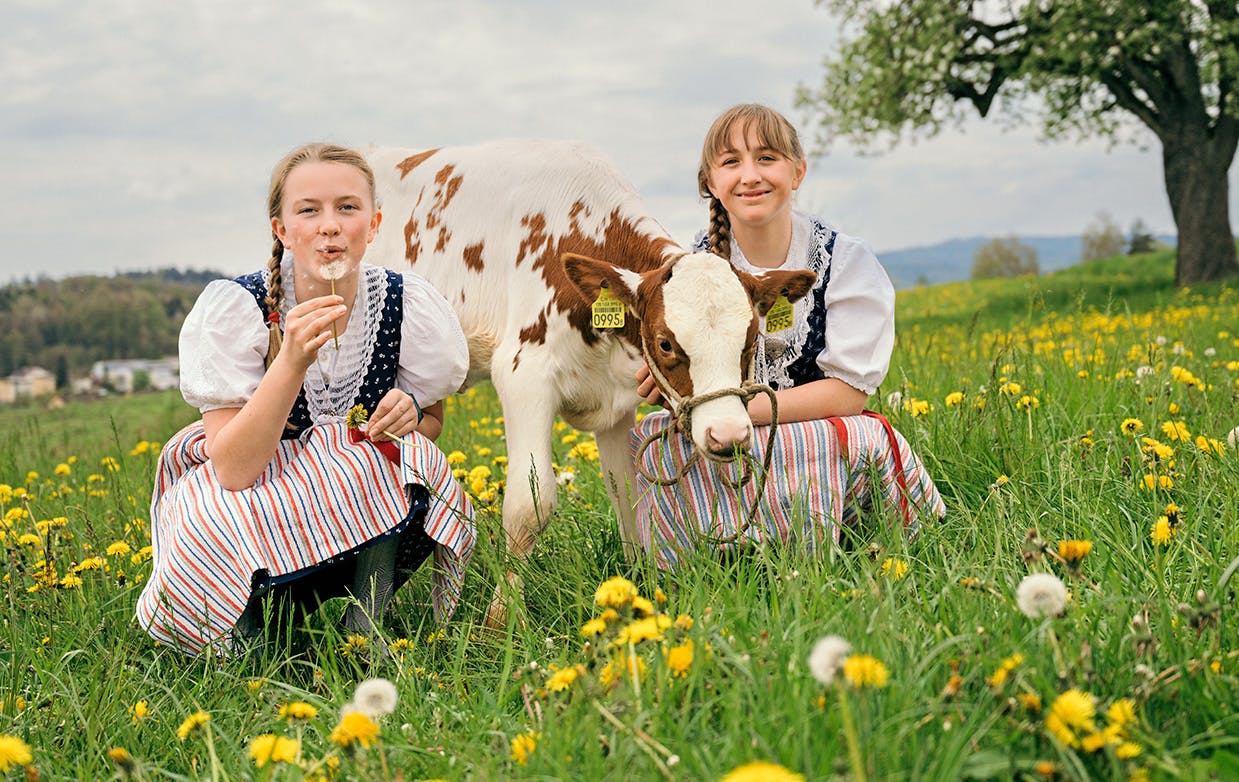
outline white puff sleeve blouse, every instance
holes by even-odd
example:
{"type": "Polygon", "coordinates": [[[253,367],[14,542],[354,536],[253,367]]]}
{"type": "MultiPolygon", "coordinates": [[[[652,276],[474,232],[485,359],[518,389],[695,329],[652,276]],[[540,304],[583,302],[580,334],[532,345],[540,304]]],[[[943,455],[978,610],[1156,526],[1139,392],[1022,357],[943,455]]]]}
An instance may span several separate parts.
{"type": "MultiPolygon", "coordinates": [[[[252,294],[233,280],[219,280],[209,283],[186,318],[180,334],[181,392],[188,403],[202,411],[242,407],[254,394],[265,372],[264,362],[269,338],[267,324],[252,294]]],[[[458,391],[465,379],[469,364],[467,343],[460,324],[448,301],[418,274],[402,274],[404,282],[403,313],[397,387],[410,394],[423,409],[458,391]]],[[[341,336],[341,351],[360,336],[351,327],[357,320],[350,320],[350,329],[341,336]]]]}
{"type": "Polygon", "coordinates": [[[895,292],[888,276],[868,243],[842,233],[837,233],[830,262],[830,278],[825,290],[825,347],[817,357],[817,364],[826,377],[838,378],[868,395],[874,393],[888,372],[895,339],[895,292]]]}

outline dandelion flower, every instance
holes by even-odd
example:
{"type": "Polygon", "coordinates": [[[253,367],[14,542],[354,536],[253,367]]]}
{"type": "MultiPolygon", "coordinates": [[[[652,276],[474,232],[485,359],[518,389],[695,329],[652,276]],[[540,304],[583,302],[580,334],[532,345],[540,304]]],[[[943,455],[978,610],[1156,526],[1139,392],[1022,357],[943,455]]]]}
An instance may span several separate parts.
{"type": "Polygon", "coordinates": [[[882,564],[880,570],[881,574],[885,576],[891,576],[894,580],[899,580],[905,577],[909,570],[909,566],[907,561],[897,558],[887,558],[882,564]]]}
{"type": "Polygon", "coordinates": [[[667,666],[672,675],[682,678],[686,677],[693,660],[693,643],[692,639],[686,639],[684,643],[671,648],[667,653],[667,666]]]}
{"type": "Polygon", "coordinates": [[[115,764],[122,774],[126,778],[132,775],[136,768],[136,762],[128,751],[122,747],[112,747],[107,753],[108,758],[115,764]]]}
{"type": "Polygon", "coordinates": [[[805,776],[795,773],[778,764],[764,761],[753,761],[736,768],[723,777],[720,782],[804,782],[805,776]]]}
{"type": "Polygon", "coordinates": [[[302,702],[292,702],[280,706],[278,715],[281,719],[292,720],[309,720],[315,718],[318,712],[317,708],[308,703],[302,702]]]}
{"type": "Polygon", "coordinates": [[[1058,547],[1059,556],[1063,558],[1069,565],[1076,566],[1086,556],[1091,552],[1092,542],[1088,540],[1064,540],[1059,542],[1058,547]]]}
{"type": "Polygon", "coordinates": [[[33,759],[30,747],[22,739],[9,735],[0,735],[0,773],[4,773],[16,766],[29,764],[33,759]]]}
{"type": "Polygon", "coordinates": [[[1174,536],[1175,528],[1171,526],[1168,517],[1163,515],[1159,517],[1153,525],[1150,531],[1150,539],[1155,546],[1164,546],[1168,544],[1174,536]]]}
{"type": "Polygon", "coordinates": [[[1046,718],[1046,729],[1064,745],[1071,747],[1080,746],[1082,736],[1095,732],[1094,720],[1095,714],[1095,704],[1092,696],[1078,689],[1071,689],[1058,696],[1049,708],[1046,718]]]}
{"type": "Polygon", "coordinates": [[[661,640],[663,636],[663,631],[671,625],[672,621],[668,615],[660,615],[634,621],[629,624],[621,630],[614,643],[619,646],[639,643],[649,640],[661,640]]]}
{"type": "Polygon", "coordinates": [[[528,732],[517,736],[511,740],[509,757],[519,765],[524,766],[527,764],[529,757],[535,750],[541,734],[533,731],[528,732]]]}
{"type": "Polygon", "coordinates": [[[181,723],[176,732],[177,737],[182,741],[186,740],[189,735],[208,724],[210,720],[210,714],[201,710],[191,714],[181,723]]]}
{"type": "Polygon", "coordinates": [[[256,767],[261,768],[270,763],[296,763],[300,748],[300,744],[297,740],[271,734],[262,734],[253,739],[249,747],[248,755],[253,761],[256,767]]]}
{"type": "Polygon", "coordinates": [[[379,735],[379,727],[371,717],[358,711],[352,711],[342,715],[340,721],[332,731],[329,738],[333,744],[345,748],[349,748],[359,744],[363,749],[368,749],[372,744],[376,743],[379,735]]]}
{"type": "Polygon", "coordinates": [[[606,624],[605,620],[598,618],[587,621],[580,629],[580,635],[587,637],[600,635],[606,631],[606,624]]]}
{"type": "Polygon", "coordinates": [[[1142,753],[1142,748],[1140,744],[1133,742],[1124,742],[1115,749],[1115,755],[1120,759],[1132,759],[1138,756],[1142,753]]]}
{"type": "Polygon", "coordinates": [[[1125,418],[1120,425],[1120,431],[1125,435],[1131,436],[1136,434],[1144,429],[1144,424],[1140,419],[1132,418],[1125,418]]]}
{"type": "Polygon", "coordinates": [[[850,655],[843,663],[843,673],[848,682],[858,689],[866,687],[883,688],[887,686],[889,673],[885,665],[871,655],[850,655]]]}
{"type": "Polygon", "coordinates": [[[693,618],[689,615],[681,614],[675,620],[674,625],[676,628],[684,631],[690,630],[694,624],[693,618]]]}
{"type": "Polygon", "coordinates": [[[575,666],[555,671],[548,679],[546,685],[546,689],[553,692],[561,692],[567,690],[570,685],[577,679],[584,670],[582,666],[575,666]]]}
{"type": "Polygon", "coordinates": [[[851,644],[841,637],[834,635],[829,635],[821,638],[816,642],[808,658],[808,667],[813,676],[822,684],[831,685],[836,675],[842,668],[844,663],[852,649],[851,644]]]}
{"type": "Polygon", "coordinates": [[[595,601],[597,605],[605,607],[619,607],[627,605],[638,595],[636,588],[629,579],[617,576],[604,581],[598,588],[595,595],[595,601]]]}
{"type": "Polygon", "coordinates": [[[1065,611],[1067,600],[1067,590],[1062,581],[1056,576],[1046,573],[1036,573],[1025,576],[1016,589],[1017,606],[1027,617],[1034,618],[1059,616],[1065,611]]]}
{"type": "Polygon", "coordinates": [[[958,391],[947,394],[944,401],[947,407],[952,407],[961,404],[965,399],[965,393],[958,391]]]}
{"type": "Polygon", "coordinates": [[[109,556],[123,556],[127,555],[131,552],[131,548],[127,542],[123,541],[116,541],[109,545],[106,550],[106,554],[109,556]]]}
{"type": "Polygon", "coordinates": [[[1184,422],[1180,421],[1169,421],[1162,424],[1161,429],[1164,434],[1170,441],[1185,442],[1190,440],[1191,434],[1184,422]]]}
{"type": "Polygon", "coordinates": [[[393,712],[398,702],[398,693],[394,683],[384,678],[374,678],[365,680],[358,684],[353,697],[353,703],[358,711],[374,719],[378,719],[393,712]]]}
{"type": "Polygon", "coordinates": [[[1040,760],[1034,766],[1034,773],[1046,779],[1050,779],[1057,775],[1058,770],[1057,766],[1054,762],[1046,760],[1040,760]]]}
{"type": "Polygon", "coordinates": [[[139,721],[146,718],[149,714],[148,700],[139,700],[130,707],[129,710],[132,719],[135,724],[139,721]]]}

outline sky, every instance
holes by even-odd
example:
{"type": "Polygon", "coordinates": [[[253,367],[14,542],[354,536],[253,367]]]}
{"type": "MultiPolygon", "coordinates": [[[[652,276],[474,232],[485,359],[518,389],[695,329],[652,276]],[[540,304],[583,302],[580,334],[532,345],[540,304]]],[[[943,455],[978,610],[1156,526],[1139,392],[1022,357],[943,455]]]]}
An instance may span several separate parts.
{"type": "MultiPolygon", "coordinates": [[[[270,169],[286,151],[308,140],[427,148],[505,138],[563,138],[593,143],[616,162],[673,237],[686,244],[705,223],[705,208],[694,188],[701,141],[713,117],[735,102],[763,102],[787,114],[809,145],[815,135],[806,113],[795,106],[796,89],[820,81],[823,58],[838,46],[841,22],[809,0],[638,0],[620,3],[550,0],[301,0],[297,3],[139,0],[2,0],[7,21],[0,31],[1,228],[9,250],[0,256],[0,285],[23,278],[178,267],[245,273],[261,266],[271,243],[265,204],[270,169]]],[[[990,118],[870,156],[839,142],[813,160],[796,204],[884,252],[972,235],[1077,235],[1104,209],[1125,230],[1138,217],[1156,232],[1173,232],[1155,137],[1144,130],[1117,148],[1103,140],[1043,143],[1035,126],[1007,129],[990,118]]]]}

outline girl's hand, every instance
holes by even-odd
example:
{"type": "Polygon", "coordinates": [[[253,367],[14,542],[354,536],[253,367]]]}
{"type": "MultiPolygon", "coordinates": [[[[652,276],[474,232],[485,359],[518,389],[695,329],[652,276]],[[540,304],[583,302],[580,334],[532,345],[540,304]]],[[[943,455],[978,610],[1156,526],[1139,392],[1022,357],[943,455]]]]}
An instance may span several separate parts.
{"type": "Polygon", "coordinates": [[[331,324],[346,313],[348,308],[343,305],[343,297],[336,295],[326,295],[301,302],[291,309],[286,316],[282,346],[279,355],[294,363],[301,370],[308,368],[316,359],[319,350],[332,336],[331,324]]]}
{"type": "Polygon", "coordinates": [[[655,382],[647,365],[643,364],[634,375],[637,382],[637,392],[646,402],[652,405],[664,406],[664,400],[655,382]]]}
{"type": "Polygon", "coordinates": [[[384,433],[385,431],[397,437],[404,437],[414,430],[418,423],[418,412],[417,407],[410,395],[399,389],[391,389],[377,404],[375,410],[367,422],[367,432],[369,439],[375,442],[389,441],[394,438],[384,433]]]}

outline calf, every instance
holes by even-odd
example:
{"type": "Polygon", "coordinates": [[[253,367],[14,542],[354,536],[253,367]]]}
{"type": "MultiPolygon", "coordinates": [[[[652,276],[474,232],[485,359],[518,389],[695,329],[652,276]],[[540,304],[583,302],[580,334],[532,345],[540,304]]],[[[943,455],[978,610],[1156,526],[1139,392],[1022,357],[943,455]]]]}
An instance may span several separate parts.
{"type": "MultiPolygon", "coordinates": [[[[763,314],[781,294],[794,301],[810,289],[815,275],[804,271],[746,275],[715,254],[685,252],[646,211],[635,191],[607,160],[590,147],[570,142],[510,141],[418,152],[387,148],[368,152],[385,221],[366,257],[396,268],[409,268],[429,280],[452,304],[467,336],[471,357],[470,382],[490,377],[503,407],[509,478],[503,504],[503,521],[509,555],[525,558],[555,507],[556,485],[551,465],[552,427],[556,416],[596,436],[604,478],[615,507],[626,556],[633,556],[638,545],[630,491],[634,475],[627,442],[639,400],[633,375],[645,360],[670,400],[741,386],[751,361],[759,314],[763,314]],[[624,304],[623,327],[594,328],[590,310],[604,289],[624,304]]],[[[752,426],[740,398],[725,395],[694,408],[691,435],[698,448],[719,452],[746,445],[752,426]]],[[[487,616],[492,625],[506,621],[506,601],[499,585],[487,616]]],[[[520,586],[511,571],[507,582],[520,586]]]]}

